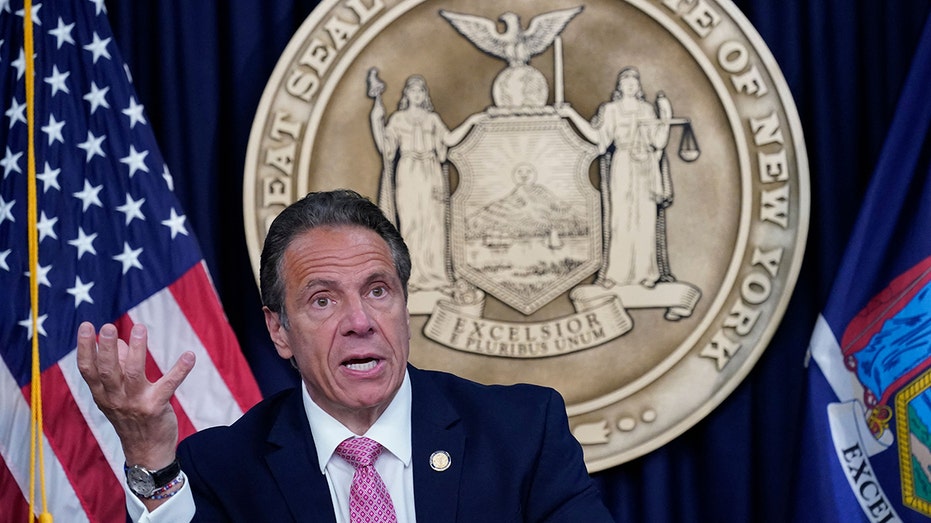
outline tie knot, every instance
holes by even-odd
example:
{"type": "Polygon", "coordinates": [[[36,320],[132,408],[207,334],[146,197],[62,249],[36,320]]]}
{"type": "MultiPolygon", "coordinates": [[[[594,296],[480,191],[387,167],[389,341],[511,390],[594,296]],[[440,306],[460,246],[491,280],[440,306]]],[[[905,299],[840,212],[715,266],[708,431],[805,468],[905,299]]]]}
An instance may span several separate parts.
{"type": "Polygon", "coordinates": [[[372,465],[380,454],[383,448],[381,444],[371,439],[364,437],[346,439],[337,446],[336,453],[351,464],[356,468],[364,467],[372,465]]]}

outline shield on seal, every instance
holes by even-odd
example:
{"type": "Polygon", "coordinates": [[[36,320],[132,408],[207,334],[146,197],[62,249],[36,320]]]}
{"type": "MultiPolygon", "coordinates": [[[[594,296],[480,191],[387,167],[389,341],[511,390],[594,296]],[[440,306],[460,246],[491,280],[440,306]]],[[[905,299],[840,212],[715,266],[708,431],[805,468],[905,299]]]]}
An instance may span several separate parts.
{"type": "Polygon", "coordinates": [[[525,315],[530,315],[599,270],[602,259],[602,219],[599,193],[590,180],[589,169],[598,152],[594,146],[583,140],[565,120],[554,114],[520,115],[499,115],[480,122],[465,140],[449,150],[449,158],[459,172],[459,183],[450,201],[450,226],[452,267],[456,278],[465,280],[525,315]]]}

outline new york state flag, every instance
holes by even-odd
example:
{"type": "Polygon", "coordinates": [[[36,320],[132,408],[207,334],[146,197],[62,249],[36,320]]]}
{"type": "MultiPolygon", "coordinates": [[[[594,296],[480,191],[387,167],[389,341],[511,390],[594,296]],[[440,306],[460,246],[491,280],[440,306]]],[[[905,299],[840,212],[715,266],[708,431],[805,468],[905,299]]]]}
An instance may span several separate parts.
{"type": "Polygon", "coordinates": [[[805,418],[796,515],[798,521],[890,522],[901,521],[927,521],[931,516],[931,95],[931,18],[926,25],[878,163],[826,307],[819,318],[810,343],[808,411],[805,418]]]}

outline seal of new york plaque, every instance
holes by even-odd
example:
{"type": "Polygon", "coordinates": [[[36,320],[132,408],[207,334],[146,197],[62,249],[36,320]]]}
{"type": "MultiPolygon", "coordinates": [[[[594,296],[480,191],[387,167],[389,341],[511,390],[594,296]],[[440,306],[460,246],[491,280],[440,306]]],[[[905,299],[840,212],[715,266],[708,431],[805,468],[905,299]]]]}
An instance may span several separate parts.
{"type": "Polygon", "coordinates": [[[786,307],[802,261],[809,214],[808,164],[799,119],[783,76],[757,33],[733,5],[723,0],[465,1],[332,0],[319,4],[292,38],[268,82],[253,125],[245,165],[244,210],[248,246],[255,270],[267,226],[282,208],[309,191],[348,186],[370,197],[400,229],[412,253],[409,305],[413,332],[411,361],[420,367],[446,370],[485,383],[531,382],[555,387],[566,399],[572,432],[582,444],[589,470],[601,470],[644,454],[684,432],[717,406],[751,370],[772,336],[786,307]]]}

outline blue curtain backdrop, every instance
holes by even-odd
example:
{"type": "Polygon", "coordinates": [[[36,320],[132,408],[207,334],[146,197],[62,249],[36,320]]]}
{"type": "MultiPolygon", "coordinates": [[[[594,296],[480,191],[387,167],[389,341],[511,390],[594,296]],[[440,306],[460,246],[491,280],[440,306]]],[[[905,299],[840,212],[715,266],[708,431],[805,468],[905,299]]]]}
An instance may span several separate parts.
{"type": "MultiPolygon", "coordinates": [[[[653,453],[595,475],[604,490],[607,503],[620,521],[667,522],[781,522],[790,520],[805,384],[804,356],[817,314],[822,309],[888,128],[921,31],[931,11],[931,0],[734,0],[770,47],[786,78],[801,116],[809,154],[812,198],[811,224],[805,261],[791,304],[775,337],[750,375],[715,411],[683,435],[653,453]]],[[[174,178],[176,189],[198,238],[231,322],[266,394],[296,382],[296,375],[274,353],[266,333],[244,239],[242,212],[243,163],[252,119],[266,81],[290,37],[318,2],[310,0],[107,0],[111,24],[174,178]]]]}

